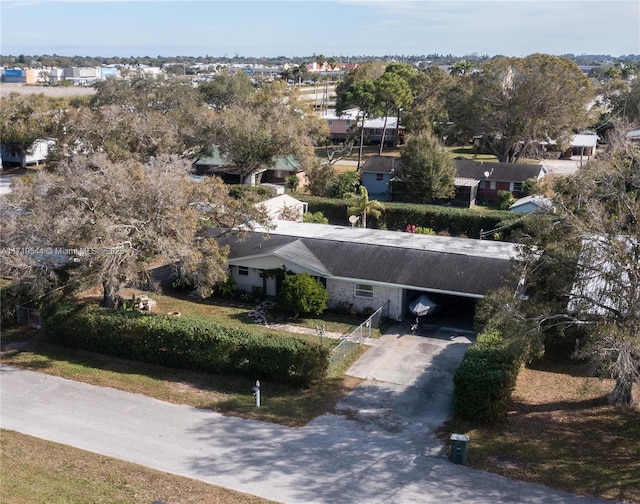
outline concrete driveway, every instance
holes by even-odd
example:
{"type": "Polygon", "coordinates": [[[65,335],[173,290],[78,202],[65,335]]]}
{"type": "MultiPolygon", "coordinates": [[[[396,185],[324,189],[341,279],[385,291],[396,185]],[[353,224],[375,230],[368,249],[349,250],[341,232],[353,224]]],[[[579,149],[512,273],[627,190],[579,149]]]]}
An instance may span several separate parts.
{"type": "Polygon", "coordinates": [[[475,334],[467,331],[435,326],[421,326],[416,335],[411,330],[410,322],[395,325],[378,340],[371,341],[372,346],[346,373],[351,376],[366,379],[364,383],[341,401],[337,410],[350,412],[362,422],[386,426],[392,431],[413,429],[424,434],[426,430],[432,432],[451,416],[451,397],[453,389],[453,376],[475,334]]]}

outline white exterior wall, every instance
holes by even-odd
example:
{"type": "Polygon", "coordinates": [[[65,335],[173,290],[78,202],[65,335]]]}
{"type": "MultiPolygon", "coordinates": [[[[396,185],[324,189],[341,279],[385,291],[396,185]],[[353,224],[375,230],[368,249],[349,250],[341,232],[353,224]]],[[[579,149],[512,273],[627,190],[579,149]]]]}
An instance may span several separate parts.
{"type": "MultiPolygon", "coordinates": [[[[298,265],[286,262],[273,256],[257,259],[233,262],[232,272],[231,276],[236,283],[237,287],[250,292],[253,287],[264,287],[263,279],[260,275],[261,270],[269,270],[282,269],[284,265],[287,272],[300,273],[306,272],[313,276],[317,276],[316,274],[305,269],[298,265]],[[239,275],[238,270],[238,266],[247,266],[249,270],[249,275],[239,275]]],[[[267,288],[266,296],[276,296],[276,281],[275,277],[267,277],[266,282],[267,288]]]]}
{"type": "Polygon", "coordinates": [[[399,321],[402,317],[402,301],[403,289],[399,287],[376,284],[370,284],[365,281],[359,282],[333,279],[327,277],[327,291],[329,300],[328,307],[334,307],[342,303],[352,304],[352,310],[361,311],[368,308],[375,310],[382,306],[384,315],[399,321]],[[356,283],[361,284],[373,285],[373,298],[355,297],[355,287],[356,283]]]}
{"type": "MultiPolygon", "coordinates": [[[[326,277],[326,284],[328,299],[328,307],[332,308],[342,304],[351,305],[352,309],[360,312],[366,309],[375,310],[382,306],[383,310],[383,315],[395,320],[401,320],[403,315],[403,301],[404,289],[400,287],[381,284],[374,284],[364,281],[343,280],[326,277]],[[355,297],[355,283],[373,285],[373,298],[355,297]]],[[[251,292],[253,287],[263,287],[263,279],[260,275],[261,270],[269,270],[280,269],[284,266],[288,272],[299,273],[306,272],[313,276],[317,274],[293,263],[289,263],[271,255],[259,258],[248,259],[244,261],[233,261],[231,275],[238,288],[251,292]],[[248,266],[248,275],[238,275],[238,266],[248,266]]],[[[267,290],[266,295],[271,296],[276,296],[276,279],[272,277],[266,279],[267,290]]]]}
{"type": "Polygon", "coordinates": [[[249,267],[247,276],[238,274],[238,267],[233,267],[232,270],[231,275],[236,284],[237,288],[250,292],[251,292],[253,287],[263,287],[263,279],[259,275],[259,270],[255,268],[249,267]]]}

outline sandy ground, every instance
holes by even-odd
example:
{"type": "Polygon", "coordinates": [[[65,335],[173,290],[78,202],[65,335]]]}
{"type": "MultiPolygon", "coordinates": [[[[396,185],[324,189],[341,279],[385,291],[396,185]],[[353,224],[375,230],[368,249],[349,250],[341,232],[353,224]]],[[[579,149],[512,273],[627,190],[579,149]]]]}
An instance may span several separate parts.
{"type": "Polygon", "coordinates": [[[17,84],[12,84],[2,83],[0,86],[0,96],[3,97],[15,92],[21,94],[38,94],[42,93],[46,96],[55,97],[67,97],[93,95],[96,91],[91,87],[84,87],[74,86],[70,87],[54,86],[44,86],[17,84]]]}

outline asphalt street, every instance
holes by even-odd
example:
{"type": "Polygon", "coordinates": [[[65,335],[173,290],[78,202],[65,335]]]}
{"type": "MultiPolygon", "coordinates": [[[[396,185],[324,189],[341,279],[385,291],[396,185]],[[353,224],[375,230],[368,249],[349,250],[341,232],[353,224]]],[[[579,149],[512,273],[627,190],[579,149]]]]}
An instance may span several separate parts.
{"type": "Polygon", "coordinates": [[[611,502],[590,497],[581,497],[475,470],[449,462],[444,445],[434,436],[434,429],[449,412],[451,367],[460,359],[470,341],[463,335],[443,334],[430,338],[390,332],[349,371],[353,374],[364,374],[365,381],[340,403],[337,413],[321,415],[303,428],[290,428],[268,423],[225,416],[209,411],[171,404],[143,396],[90,385],[0,365],[0,421],[1,427],[169,472],[286,503],[346,503],[351,504],[402,503],[600,503],[611,502]],[[414,355],[410,364],[405,358],[407,373],[399,375],[392,362],[384,354],[414,355]]]}

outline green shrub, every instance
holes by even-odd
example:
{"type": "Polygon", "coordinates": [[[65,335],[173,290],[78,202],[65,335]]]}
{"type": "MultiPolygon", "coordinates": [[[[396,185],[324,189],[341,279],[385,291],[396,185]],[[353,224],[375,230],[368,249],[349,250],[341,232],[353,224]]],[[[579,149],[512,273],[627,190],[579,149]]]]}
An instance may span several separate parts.
{"type": "MultiPolygon", "coordinates": [[[[378,222],[378,227],[390,230],[405,231],[408,225],[414,225],[418,228],[428,228],[439,234],[446,231],[452,236],[465,236],[476,238],[480,236],[480,232],[498,228],[507,223],[522,217],[513,212],[497,210],[488,210],[478,211],[471,209],[432,205],[385,202],[385,210],[378,222]]],[[[330,224],[345,226],[349,225],[346,209],[350,204],[348,200],[326,198],[304,195],[299,195],[298,199],[308,202],[308,212],[321,212],[328,220],[330,224]]]]}
{"type": "Polygon", "coordinates": [[[512,194],[510,191],[505,190],[501,190],[497,192],[496,202],[497,206],[502,210],[508,210],[511,204],[515,202],[516,198],[512,194]]]}
{"type": "Polygon", "coordinates": [[[329,350],[325,347],[298,339],[274,334],[256,334],[247,329],[223,327],[200,318],[184,316],[180,317],[133,312],[115,311],[99,307],[68,304],[59,304],[43,312],[44,337],[50,342],[72,347],[171,367],[204,371],[219,374],[242,374],[254,379],[261,379],[304,386],[324,378],[328,369],[329,350]]]}
{"type": "Polygon", "coordinates": [[[328,296],[326,290],[321,284],[306,273],[300,274],[286,274],[278,294],[278,306],[283,309],[293,311],[297,317],[301,313],[319,314],[327,308],[328,296]]]}
{"type": "Polygon", "coordinates": [[[479,334],[474,344],[470,346],[454,376],[453,406],[455,414],[462,419],[474,421],[493,422],[504,418],[509,400],[511,396],[522,361],[521,353],[514,350],[497,331],[493,330],[479,334]]]}
{"type": "Polygon", "coordinates": [[[309,223],[328,224],[329,220],[320,212],[310,213],[312,212],[307,212],[303,214],[303,222],[309,223]]]}

